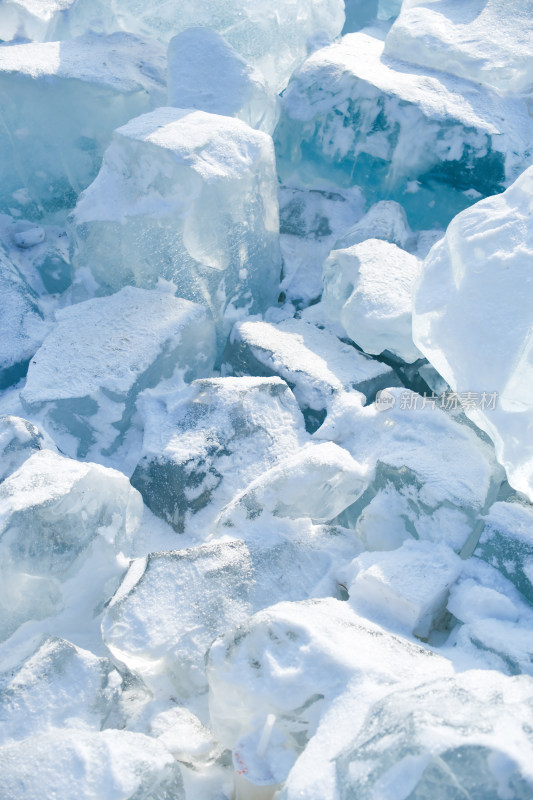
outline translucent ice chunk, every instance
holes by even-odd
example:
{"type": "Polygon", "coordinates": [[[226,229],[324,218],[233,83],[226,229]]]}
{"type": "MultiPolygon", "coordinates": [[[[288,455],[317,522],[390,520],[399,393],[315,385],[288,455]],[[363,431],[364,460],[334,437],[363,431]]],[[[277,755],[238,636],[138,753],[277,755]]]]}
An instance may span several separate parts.
{"type": "Polygon", "coordinates": [[[529,0],[487,0],[481,3],[476,0],[467,0],[458,5],[451,0],[405,0],[400,15],[387,36],[385,49],[386,55],[431,69],[436,69],[493,87],[504,93],[529,93],[533,87],[533,22],[529,0]]]}
{"type": "Polygon", "coordinates": [[[388,241],[406,250],[413,238],[413,234],[409,227],[405,211],[401,205],[394,201],[380,201],[372,206],[366,214],[347,231],[343,235],[335,244],[335,249],[344,249],[369,239],[378,239],[388,241]]]}
{"type": "Polygon", "coordinates": [[[40,800],[44,797],[60,800],[72,800],[73,786],[77,795],[85,800],[134,800],[151,797],[163,800],[181,800],[185,798],[180,768],[171,754],[157,741],[143,734],[120,730],[107,730],[100,732],[79,731],[74,734],[70,731],[58,731],[28,738],[19,743],[9,744],[0,749],[0,795],[7,800],[21,800],[21,785],[24,800],[40,800]]]}
{"type": "Polygon", "coordinates": [[[533,169],[529,168],[504,194],[481,201],[454,219],[445,237],[430,252],[425,262],[414,305],[413,331],[416,344],[451,387],[465,400],[465,412],[494,442],[498,458],[505,467],[510,484],[533,499],[533,408],[530,391],[533,345],[532,285],[529,279],[533,249],[533,169]]]}
{"type": "Polygon", "coordinates": [[[54,26],[63,14],[68,14],[70,8],[75,4],[75,0],[42,0],[35,2],[24,0],[7,0],[0,5],[0,40],[7,42],[17,40],[45,41],[53,37],[54,26]]]}
{"type": "MultiPolygon", "coordinates": [[[[67,289],[71,282],[69,248],[69,240],[65,229],[59,226],[39,225],[34,222],[14,216],[0,214],[0,238],[9,258],[19,270],[34,291],[41,296],[47,293],[59,293],[67,289]]],[[[50,303],[54,298],[45,298],[50,303]]]]}
{"type": "Polygon", "coordinates": [[[533,603],[533,513],[530,507],[516,503],[496,502],[490,509],[485,519],[485,526],[475,553],[480,558],[495,567],[509,579],[530,603],[533,603]]]}
{"type": "Polygon", "coordinates": [[[72,461],[47,449],[35,453],[0,485],[0,545],[5,592],[2,598],[2,636],[8,635],[26,619],[47,617],[61,602],[61,583],[80,568],[82,554],[96,537],[102,537],[113,552],[130,547],[132,538],[139,525],[142,511],[142,499],[123,474],[97,465],[72,461]]]}
{"type": "Polygon", "coordinates": [[[75,204],[77,195],[94,179],[100,166],[103,153],[111,138],[112,131],[127,120],[164,102],[164,52],[159,46],[125,33],[118,33],[108,37],[89,35],[69,42],[29,43],[0,48],[0,111],[3,123],[0,133],[0,206],[2,210],[17,208],[28,218],[52,217],[56,212],[60,217],[75,204]],[[38,137],[32,136],[32,131],[39,131],[38,137]]]}
{"type": "Polygon", "coordinates": [[[355,559],[350,568],[355,574],[349,586],[350,603],[356,611],[370,618],[423,638],[427,638],[433,627],[439,623],[445,613],[449,590],[461,571],[462,561],[449,547],[425,541],[407,541],[398,550],[382,553],[363,553],[355,559]]]}
{"type": "Polygon", "coordinates": [[[76,271],[88,268],[103,292],[110,293],[129,283],[152,288],[160,277],[175,283],[180,296],[210,306],[223,341],[233,321],[243,315],[260,311],[276,300],[280,269],[278,227],[277,183],[271,138],[236,119],[194,110],[162,108],[129,122],[115,133],[99,175],[81,197],[71,217],[74,240],[73,264],[76,271]]]}
{"type": "Polygon", "coordinates": [[[345,0],[345,13],[346,17],[344,27],[342,33],[344,34],[356,31],[365,27],[377,17],[379,4],[378,0],[345,0]]]}
{"type": "Polygon", "coordinates": [[[148,506],[180,532],[191,529],[205,531],[221,509],[252,481],[304,443],[306,438],[302,416],[289,386],[278,378],[242,378],[198,379],[186,393],[152,391],[143,396],[142,413],[145,422],[143,452],[132,478],[132,483],[142,494],[148,506]]]}
{"type": "Polygon", "coordinates": [[[217,32],[205,27],[187,29],[170,40],[168,51],[168,105],[184,108],[194,108],[213,113],[237,117],[253,127],[272,134],[278,115],[277,96],[267,86],[265,80],[257,68],[251,67],[217,32]]]}
{"type": "Polygon", "coordinates": [[[57,324],[32,361],[21,397],[24,404],[32,413],[40,413],[51,430],[57,431],[64,452],[84,458],[94,445],[96,453],[109,453],[120,444],[130,423],[138,393],[179,371],[189,380],[210,371],[213,365],[215,348],[213,324],[205,308],[167,293],[126,287],[112,296],[94,299],[68,307],[57,313],[57,324]]]}
{"type": "MultiPolygon", "coordinates": [[[[26,644],[27,653],[16,666],[3,663],[0,675],[0,719],[2,726],[2,744],[11,739],[18,740],[56,728],[82,729],[89,728],[100,730],[118,697],[122,680],[119,674],[108,659],[95,656],[90,652],[76,647],[69,642],[52,636],[43,636],[39,641],[26,644]]],[[[21,657],[20,653],[12,652],[12,659],[21,657]]]]}
{"type": "Polygon", "coordinates": [[[51,325],[40,306],[37,296],[17,268],[0,249],[0,294],[2,298],[2,311],[0,315],[0,390],[15,383],[26,374],[29,362],[50,329],[51,325]]]}
{"type": "Polygon", "coordinates": [[[47,434],[43,433],[31,422],[16,416],[5,416],[0,418],[0,482],[16,470],[28,458],[35,452],[43,449],[56,450],[55,445],[47,434]]]}
{"type": "Polygon", "coordinates": [[[323,274],[324,288],[322,304],[332,319],[341,323],[348,336],[366,352],[372,354],[379,354],[386,351],[409,363],[423,356],[412,341],[412,298],[413,288],[422,265],[417,258],[391,243],[377,239],[369,239],[346,249],[334,250],[325,262],[323,274]]]}
{"type": "Polygon", "coordinates": [[[331,576],[339,558],[346,557],[351,547],[350,540],[334,530],[313,526],[308,521],[281,521],[270,518],[260,523],[252,522],[238,531],[247,537],[247,541],[236,540],[210,544],[174,552],[156,553],[133,562],[120,588],[105,612],[102,627],[105,642],[116,658],[142,677],[147,685],[158,694],[184,697],[206,691],[205,654],[213,639],[243,621],[251,614],[283,598],[296,600],[328,594],[334,586],[331,576]]]}
{"type": "Polygon", "coordinates": [[[523,101],[480,90],[476,85],[438,73],[429,76],[403,63],[386,61],[382,56],[383,42],[363,32],[346,35],[340,42],[315,52],[293,76],[284,95],[282,113],[275,136],[281,179],[285,180],[296,171],[301,183],[307,186],[325,178],[341,186],[360,185],[369,201],[390,199],[399,201],[405,208],[412,226],[418,229],[445,226],[454,215],[471,203],[471,196],[462,192],[474,189],[484,195],[500,191],[529,163],[527,154],[532,135],[532,124],[523,101]]]}

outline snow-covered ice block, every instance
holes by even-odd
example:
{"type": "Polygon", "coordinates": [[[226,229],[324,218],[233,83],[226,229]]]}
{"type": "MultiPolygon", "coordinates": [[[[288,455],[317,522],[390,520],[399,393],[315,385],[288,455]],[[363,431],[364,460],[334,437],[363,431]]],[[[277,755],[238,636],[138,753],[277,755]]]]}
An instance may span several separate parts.
{"type": "Polygon", "coordinates": [[[174,283],[179,296],[210,306],[223,342],[233,322],[248,313],[256,313],[276,302],[280,271],[278,206],[276,173],[272,140],[267,134],[252,129],[241,120],[199,111],[164,107],[133,120],[115,132],[98,177],[81,196],[71,218],[74,245],[73,262],[75,273],[89,271],[103,293],[111,293],[128,283],[149,289],[161,278],[174,283]]]}
{"type": "Polygon", "coordinates": [[[400,15],[387,35],[385,49],[387,55],[432,70],[439,70],[492,87],[502,93],[529,94],[533,88],[533,19],[529,0],[464,0],[458,5],[452,0],[404,0],[400,15]]]}
{"type": "Polygon", "coordinates": [[[350,566],[354,576],[348,588],[351,605],[357,612],[377,621],[394,625],[421,638],[426,638],[445,613],[449,590],[461,571],[462,561],[449,547],[425,541],[406,541],[400,548],[382,553],[373,552],[360,554],[350,566]]]}
{"type": "Polygon", "coordinates": [[[415,343],[451,387],[464,401],[464,412],[493,439],[498,458],[505,468],[511,485],[533,499],[533,404],[531,398],[533,339],[533,284],[531,280],[531,261],[533,254],[533,168],[528,168],[508,190],[501,195],[483,200],[454,219],[443,240],[434,246],[425,261],[414,304],[413,329],[415,343]]]}
{"type": "Polygon", "coordinates": [[[278,115],[278,102],[276,94],[270,90],[258,69],[251,66],[216,32],[206,27],[188,28],[170,40],[167,56],[168,105],[183,108],[194,108],[217,114],[239,118],[251,126],[271,134],[274,129],[278,115]]]}
{"type": "Polygon", "coordinates": [[[292,389],[297,400],[312,427],[321,422],[332,396],[341,392],[354,389],[364,393],[369,400],[373,400],[378,390],[390,385],[394,375],[390,367],[371,359],[348,344],[342,342],[332,333],[327,330],[321,330],[309,322],[297,319],[288,319],[277,323],[270,323],[259,321],[246,321],[237,324],[232,331],[222,358],[224,371],[238,375],[277,375],[284,379],[292,389]]]}
{"type": "Polygon", "coordinates": [[[529,507],[518,503],[498,502],[492,505],[485,519],[485,526],[475,553],[480,558],[497,569],[510,580],[529,602],[533,604],[533,510],[529,507]]]}
{"type": "Polygon", "coordinates": [[[313,53],[292,78],[283,98],[281,118],[275,135],[280,176],[284,181],[295,172],[304,186],[326,179],[342,187],[358,184],[370,202],[386,199],[396,200],[404,206],[412,226],[418,229],[445,226],[452,217],[471,203],[472,189],[485,196],[500,191],[529,164],[533,124],[523,99],[501,97],[469,82],[437,73],[427,74],[402,62],[390,62],[382,57],[383,43],[366,32],[347,34],[341,41],[313,53]]]}
{"type": "Polygon", "coordinates": [[[165,747],[149,736],[122,730],[105,730],[101,732],[85,731],[56,731],[29,737],[21,742],[9,744],[0,749],[0,794],[4,800],[41,800],[46,797],[56,800],[72,800],[73,794],[85,800],[136,800],[149,797],[164,800],[185,800],[180,766],[165,747]]]}
{"type": "Polygon", "coordinates": [[[19,381],[26,373],[29,361],[41,344],[51,327],[51,321],[47,319],[40,306],[38,298],[21,273],[0,248],[0,295],[2,299],[2,308],[0,316],[0,389],[3,389],[19,381]]]}
{"type": "Polygon", "coordinates": [[[131,118],[165,102],[164,51],[160,46],[126,33],[117,33],[107,37],[90,34],[72,41],[16,44],[0,48],[0,112],[3,123],[0,133],[0,207],[4,212],[12,208],[31,218],[62,216],[75,205],[77,196],[94,178],[99,170],[104,150],[109,143],[113,130],[131,118]]]}
{"type": "Polygon", "coordinates": [[[352,546],[347,537],[333,530],[305,522],[280,521],[271,518],[262,524],[250,523],[241,530],[248,539],[213,543],[179,551],[157,553],[133,561],[123,583],[105,612],[102,625],[104,640],[114,657],[135,673],[157,694],[187,696],[206,691],[205,654],[214,638],[244,621],[253,613],[282,599],[299,600],[312,596],[325,596],[333,588],[331,574],[339,557],[346,556],[352,546]]]}
{"type": "Polygon", "coordinates": [[[419,260],[396,245],[379,239],[372,238],[344,249],[333,250],[325,262],[323,272],[324,290],[321,303],[334,321],[340,322],[349,337],[368,353],[377,355],[386,351],[410,364],[423,356],[412,341],[412,299],[413,289],[421,268],[419,260]]]}
{"type": "Polygon", "coordinates": [[[163,292],[126,287],[112,296],[97,298],[65,308],[58,312],[56,326],[30,363],[26,384],[21,393],[22,402],[29,412],[42,416],[46,428],[56,432],[63,452],[85,458],[93,447],[96,453],[109,454],[120,445],[129,426],[139,392],[180,372],[187,381],[212,370],[215,352],[214,326],[207,310],[199,305],[163,292]]]}
{"type": "MultiPolygon", "coordinates": [[[[527,676],[510,678],[491,670],[470,670],[459,675],[393,691],[372,705],[353,740],[334,756],[327,754],[332,763],[331,771],[335,776],[329,797],[386,798],[449,800],[453,798],[512,798],[516,800],[528,800],[533,793],[532,744],[530,733],[533,717],[531,702],[533,680],[527,676]]],[[[294,800],[297,796],[316,797],[299,784],[300,794],[287,789],[286,800],[294,800]]],[[[309,787],[323,763],[321,758],[308,774],[309,787]]]]}
{"type": "Polygon", "coordinates": [[[360,464],[351,457],[348,451],[332,442],[311,443],[307,444],[293,455],[286,458],[250,483],[247,488],[222,510],[218,518],[218,525],[221,532],[237,527],[264,514],[272,514],[277,517],[295,519],[306,517],[318,523],[331,521],[361,496],[367,487],[369,477],[366,465],[360,464]]]}
{"type": "Polygon", "coordinates": [[[164,519],[178,532],[207,529],[217,513],[253,480],[304,444],[306,437],[303,418],[293,395],[286,383],[278,378],[242,378],[197,379],[186,392],[152,390],[143,396],[141,411],[144,421],[144,438],[142,454],[131,480],[153,512],[164,519]]]}
{"type": "Polygon", "coordinates": [[[22,418],[14,416],[2,416],[0,420],[0,482],[20,467],[34,452],[46,449],[56,451],[55,445],[47,434],[41,431],[32,423],[22,418]]]}
{"type": "Polygon", "coordinates": [[[100,730],[119,697],[122,678],[109,660],[77,647],[65,640],[52,636],[44,636],[35,641],[24,642],[25,647],[11,652],[10,663],[2,662],[0,677],[0,718],[2,729],[2,745],[10,739],[19,740],[57,728],[100,730]]]}
{"type": "Polygon", "coordinates": [[[61,17],[68,13],[77,0],[42,0],[38,3],[25,0],[7,0],[0,5],[0,41],[8,42],[24,40],[31,41],[44,41],[54,39],[53,30],[61,17]]]}
{"type": "Polygon", "coordinates": [[[345,249],[368,239],[378,239],[390,242],[404,249],[413,241],[414,235],[409,226],[404,208],[398,202],[384,200],[373,204],[366,214],[344,233],[342,237],[335,243],[335,249],[345,249]]]}
{"type": "Polygon", "coordinates": [[[386,631],[355,613],[348,604],[329,598],[299,602],[283,602],[261,611],[214,642],[210,649],[207,664],[209,683],[209,701],[211,724],[221,743],[232,748],[239,738],[263,723],[268,714],[275,714],[280,729],[297,738],[301,747],[313,734],[321,717],[335,697],[343,693],[350,683],[362,687],[362,704],[381,683],[389,686],[410,679],[415,672],[420,679],[451,673],[446,660],[386,631]]]}
{"type": "Polygon", "coordinates": [[[81,463],[61,456],[49,450],[42,450],[35,453],[0,485],[0,542],[4,592],[2,598],[2,635],[8,635],[25,619],[45,617],[61,604],[61,583],[78,570],[85,552],[95,538],[101,537],[111,553],[121,550],[128,551],[142,515],[142,499],[123,474],[96,464],[81,463]]]}

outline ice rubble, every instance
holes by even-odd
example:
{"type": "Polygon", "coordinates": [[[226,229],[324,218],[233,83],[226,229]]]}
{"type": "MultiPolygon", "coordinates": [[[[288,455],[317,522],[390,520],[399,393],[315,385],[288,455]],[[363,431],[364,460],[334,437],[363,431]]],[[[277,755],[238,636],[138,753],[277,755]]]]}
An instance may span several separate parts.
{"type": "Polygon", "coordinates": [[[74,206],[77,196],[95,177],[100,167],[103,152],[109,143],[113,130],[131,118],[161,104],[165,97],[164,51],[149,41],[124,33],[117,33],[108,37],[89,34],[71,41],[16,44],[0,47],[0,111],[3,123],[0,133],[0,209],[5,212],[13,210],[32,218],[64,218],[67,210],[74,206]]]}
{"type": "Polygon", "coordinates": [[[82,279],[87,269],[102,292],[111,293],[128,283],[151,289],[161,278],[174,283],[178,295],[211,307],[222,342],[233,321],[249,313],[257,313],[275,302],[280,269],[275,167],[271,138],[236,119],[199,111],[163,107],[133,120],[115,132],[98,177],[81,196],[72,215],[74,273],[82,279]]]}

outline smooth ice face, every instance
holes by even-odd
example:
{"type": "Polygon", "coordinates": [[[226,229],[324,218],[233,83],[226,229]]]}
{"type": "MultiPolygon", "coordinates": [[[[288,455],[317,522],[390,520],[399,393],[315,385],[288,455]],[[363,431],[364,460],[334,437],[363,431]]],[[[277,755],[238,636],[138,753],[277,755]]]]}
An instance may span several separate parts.
{"type": "Polygon", "coordinates": [[[325,179],[343,187],[358,184],[370,202],[387,199],[396,200],[404,206],[412,226],[421,229],[447,225],[452,217],[471,203],[472,190],[485,196],[500,191],[528,165],[533,126],[523,101],[484,91],[474,84],[438,73],[426,75],[422,70],[383,58],[383,43],[369,34],[362,32],[347,35],[339,42],[314,53],[293,76],[283,98],[282,113],[275,135],[281,179],[286,181],[296,171],[300,183],[309,185],[325,179]]]}
{"type": "Polygon", "coordinates": [[[42,432],[32,423],[22,418],[13,416],[0,417],[0,482],[15,471],[35,452],[45,449],[56,451],[56,447],[48,435],[42,432]]]}
{"type": "Polygon", "coordinates": [[[156,797],[162,800],[181,800],[185,798],[180,768],[171,754],[154,739],[143,734],[120,730],[107,730],[100,732],[77,732],[74,736],[71,731],[63,730],[29,737],[21,742],[9,744],[0,749],[0,795],[7,800],[20,800],[23,785],[25,800],[40,800],[44,797],[60,800],[72,800],[73,786],[79,796],[91,800],[136,800],[142,797],[156,797]]]}
{"type": "Polygon", "coordinates": [[[214,639],[244,621],[252,614],[282,599],[297,600],[327,595],[334,585],[331,574],[337,567],[336,560],[352,548],[347,536],[303,521],[295,522],[270,518],[262,524],[252,522],[240,532],[248,539],[213,543],[179,551],[150,554],[147,558],[133,561],[123,583],[105,612],[102,624],[104,641],[114,656],[136,674],[160,697],[177,696],[183,698],[204,693],[207,687],[205,672],[205,654],[214,639]]]}
{"type": "MultiPolygon", "coordinates": [[[[362,800],[393,795],[398,800],[425,800],[430,797],[440,800],[463,797],[496,798],[506,797],[527,800],[533,791],[531,727],[533,720],[532,692],[533,680],[525,676],[510,678],[495,672],[479,670],[395,691],[373,705],[353,742],[335,758],[338,797],[344,800],[355,796],[362,800]]],[[[286,798],[296,797],[288,791],[286,798]]]]}
{"type": "Polygon", "coordinates": [[[0,390],[18,382],[26,373],[29,361],[41,344],[51,327],[51,322],[45,317],[37,296],[18,269],[0,249],[0,295],[2,299],[2,308],[0,316],[0,390]]]}
{"type": "Polygon", "coordinates": [[[295,399],[286,383],[277,378],[243,378],[198,379],[186,392],[167,392],[155,390],[145,393],[140,407],[144,422],[144,439],[142,456],[132,476],[132,482],[153,512],[164,519],[178,532],[193,530],[205,537],[216,515],[256,478],[306,442],[304,422],[295,399]]]}
{"type": "Polygon", "coordinates": [[[459,5],[453,0],[404,0],[400,15],[387,35],[385,49],[386,55],[431,69],[436,69],[492,87],[503,93],[529,93],[533,87],[533,23],[530,0],[463,0],[459,5]]]}
{"type": "Polygon", "coordinates": [[[278,115],[278,103],[276,94],[269,89],[262,74],[248,63],[216,32],[204,27],[186,29],[170,41],[167,54],[168,105],[183,108],[194,108],[217,114],[239,118],[251,126],[272,134],[278,115]]]}
{"type": "Polygon", "coordinates": [[[25,387],[21,393],[22,402],[34,414],[41,415],[47,426],[61,437],[63,451],[84,458],[94,445],[96,454],[111,454],[121,443],[131,420],[138,393],[179,372],[187,381],[210,371],[214,363],[215,341],[213,322],[205,308],[167,293],[127,287],[112,296],[94,299],[68,307],[57,313],[57,323],[31,363],[25,387]]]}
{"type": "Polygon", "coordinates": [[[277,323],[250,321],[237,324],[232,331],[222,358],[223,364],[222,369],[226,374],[247,375],[277,375],[284,379],[293,390],[295,396],[305,416],[308,427],[313,431],[322,422],[327,408],[333,396],[352,389],[364,392],[371,401],[379,389],[389,385],[393,376],[392,370],[387,366],[372,360],[349,345],[342,342],[333,334],[303,320],[290,319],[277,323]]]}
{"type": "Polygon", "coordinates": [[[78,277],[86,267],[104,293],[112,293],[126,284],[152,288],[160,278],[174,282],[178,295],[210,307],[222,342],[233,322],[248,313],[256,313],[276,302],[280,271],[277,188],[272,138],[236,119],[194,110],[162,108],[135,119],[115,132],[98,177],[82,195],[71,217],[74,244],[73,265],[78,277]]]}
{"type": "Polygon", "coordinates": [[[160,46],[124,33],[118,33],[108,37],[91,34],[71,41],[19,44],[0,48],[0,113],[3,123],[0,133],[0,207],[3,212],[14,209],[28,218],[64,218],[68,210],[74,206],[78,195],[95,177],[100,167],[104,150],[110,142],[113,130],[135,116],[165,102],[164,51],[160,46]],[[31,134],[39,130],[37,138],[31,134]]]}
{"type": "Polygon", "coordinates": [[[419,260],[394,244],[376,239],[369,239],[346,249],[333,250],[324,264],[323,277],[324,287],[322,306],[334,321],[340,322],[350,339],[359,345],[365,352],[377,355],[386,351],[409,363],[423,356],[412,341],[412,298],[413,288],[421,267],[419,260]]]}
{"type": "Polygon", "coordinates": [[[245,0],[204,0],[200,3],[181,0],[170,3],[165,0],[117,0],[112,4],[95,3],[95,0],[77,0],[56,28],[63,38],[69,38],[97,25],[108,31],[123,29],[165,42],[186,29],[200,26],[210,28],[220,34],[241,56],[260,70],[273,90],[277,92],[284,88],[292,71],[305,58],[308,39],[318,34],[332,39],[340,34],[344,21],[344,0],[286,0],[282,2],[250,3],[245,0]]]}
{"type": "Polygon", "coordinates": [[[2,744],[59,728],[100,730],[118,700],[122,678],[108,659],[95,656],[89,651],[76,647],[66,640],[51,636],[43,636],[36,642],[30,639],[25,648],[12,648],[9,668],[4,659],[0,676],[0,719],[2,726],[2,744]]]}
{"type": "Polygon", "coordinates": [[[111,556],[120,550],[128,551],[142,515],[142,499],[122,473],[93,464],[81,463],[61,456],[49,450],[42,450],[34,454],[0,485],[0,549],[2,557],[2,578],[6,593],[2,601],[2,637],[7,636],[26,619],[41,619],[61,606],[61,584],[80,568],[84,555],[93,541],[100,536],[111,556]]]}
{"type": "Polygon", "coordinates": [[[413,329],[415,343],[452,388],[466,398],[465,413],[493,439],[498,459],[505,466],[510,484],[533,500],[533,407],[530,388],[533,379],[532,288],[530,277],[533,252],[533,169],[529,168],[503,195],[483,200],[454,219],[444,239],[433,248],[425,261],[414,304],[413,329]]]}

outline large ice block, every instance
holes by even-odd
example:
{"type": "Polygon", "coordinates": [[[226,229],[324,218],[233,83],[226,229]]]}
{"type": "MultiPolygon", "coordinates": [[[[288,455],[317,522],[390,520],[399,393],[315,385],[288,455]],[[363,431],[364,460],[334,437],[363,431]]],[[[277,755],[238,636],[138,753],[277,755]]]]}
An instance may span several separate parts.
{"type": "Polygon", "coordinates": [[[0,482],[20,467],[34,452],[46,449],[56,451],[55,445],[47,434],[41,431],[33,424],[27,420],[14,416],[2,416],[0,420],[0,482]]]}
{"type": "Polygon", "coordinates": [[[348,344],[342,342],[332,333],[300,319],[288,319],[278,323],[248,321],[239,323],[233,328],[223,355],[223,369],[226,374],[247,375],[277,375],[284,379],[292,389],[311,429],[315,429],[322,421],[329,403],[334,395],[354,389],[364,393],[369,400],[373,400],[378,390],[390,385],[395,375],[389,367],[371,359],[348,344]]]}
{"type": "Polygon", "coordinates": [[[165,747],[147,735],[121,730],[105,730],[100,732],[88,731],[56,731],[29,737],[21,742],[9,744],[0,749],[0,794],[4,800],[41,800],[46,797],[56,800],[72,800],[73,794],[85,800],[138,800],[148,797],[160,800],[185,800],[180,766],[165,747]]]}
{"type": "Polygon", "coordinates": [[[183,108],[194,108],[241,119],[252,127],[272,134],[278,116],[278,103],[276,94],[267,86],[264,78],[257,68],[251,66],[216,32],[206,27],[188,28],[170,41],[167,55],[168,105],[183,108]]]}
{"type": "Polygon", "coordinates": [[[129,426],[139,392],[180,372],[187,381],[212,370],[215,350],[215,338],[213,324],[208,311],[203,307],[165,292],[126,287],[112,296],[93,299],[66,308],[57,313],[56,326],[31,362],[25,387],[21,393],[22,402],[31,413],[41,415],[47,426],[60,437],[62,451],[78,457],[86,457],[91,449],[105,455],[111,453],[120,445],[129,426]]]}
{"type": "Polygon", "coordinates": [[[391,198],[404,205],[412,228],[445,227],[453,216],[470,204],[473,189],[485,196],[503,190],[529,163],[533,124],[523,100],[503,97],[466,81],[435,72],[429,75],[402,62],[393,62],[383,57],[383,42],[364,32],[347,34],[340,42],[315,52],[293,76],[283,98],[282,115],[275,135],[280,175],[284,181],[295,172],[304,186],[326,179],[345,187],[355,184],[361,187],[369,202],[391,198]]]}
{"type": "Polygon", "coordinates": [[[94,178],[99,170],[104,150],[110,142],[113,130],[131,118],[165,102],[164,51],[160,46],[126,33],[117,33],[107,37],[90,34],[71,41],[16,44],[0,48],[0,112],[3,124],[0,133],[0,208],[4,211],[14,209],[28,218],[63,218],[75,204],[77,196],[94,178]]]}
{"type": "Polygon", "coordinates": [[[361,243],[342,249],[333,250],[324,264],[323,274],[324,290],[321,303],[324,309],[335,322],[340,322],[349,337],[367,353],[378,355],[386,351],[410,364],[423,356],[412,341],[412,299],[413,289],[421,268],[419,259],[392,243],[372,238],[361,243]]]}
{"type": "Polygon", "coordinates": [[[510,484],[533,500],[533,404],[531,398],[533,339],[533,285],[531,281],[531,260],[533,256],[533,168],[528,168],[504,194],[483,200],[454,219],[443,240],[435,245],[426,258],[414,305],[413,330],[415,343],[452,388],[465,402],[465,413],[493,439],[498,458],[505,467],[510,484]]]}
{"type": "Polygon", "coordinates": [[[146,503],[154,513],[166,520],[177,532],[205,532],[218,513],[253,480],[305,443],[307,438],[301,413],[289,387],[280,378],[256,378],[243,377],[205,379],[194,381],[189,390],[184,392],[152,390],[144,395],[140,411],[144,420],[144,439],[142,456],[132,476],[132,484],[141,492],[146,503]]]}
{"type": "Polygon", "coordinates": [[[529,94],[533,87],[533,19],[529,0],[462,0],[459,6],[454,0],[404,0],[400,15],[387,35],[385,49],[387,55],[432,70],[436,69],[492,87],[503,93],[529,94]]]}
{"type": "Polygon", "coordinates": [[[194,110],[162,108],[133,120],[115,132],[98,177],[82,195],[71,217],[74,242],[73,265],[76,273],[88,269],[103,293],[110,293],[128,284],[152,288],[160,277],[175,284],[179,296],[210,306],[222,341],[235,320],[249,313],[257,313],[275,302],[280,273],[277,186],[272,138],[236,119],[194,110]]]}
{"type": "Polygon", "coordinates": [[[21,273],[0,248],[0,291],[2,306],[0,317],[0,390],[18,382],[26,373],[30,360],[51,328],[51,322],[40,306],[38,298],[21,273]]]}

